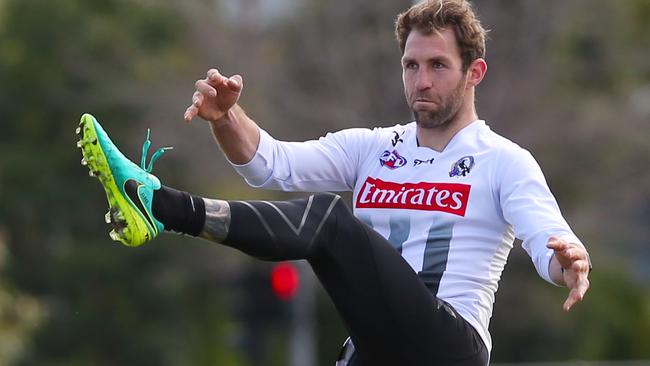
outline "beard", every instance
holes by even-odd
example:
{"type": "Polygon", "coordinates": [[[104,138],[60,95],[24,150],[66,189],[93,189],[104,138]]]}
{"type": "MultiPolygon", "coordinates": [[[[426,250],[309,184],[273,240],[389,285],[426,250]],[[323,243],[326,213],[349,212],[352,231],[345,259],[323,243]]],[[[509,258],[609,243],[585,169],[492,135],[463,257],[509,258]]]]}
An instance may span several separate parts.
{"type": "Polygon", "coordinates": [[[416,123],[420,127],[429,129],[443,127],[447,126],[451,123],[458,113],[462,105],[464,96],[465,80],[461,79],[456,87],[442,102],[437,110],[431,110],[419,111],[411,108],[415,118],[416,123]]]}

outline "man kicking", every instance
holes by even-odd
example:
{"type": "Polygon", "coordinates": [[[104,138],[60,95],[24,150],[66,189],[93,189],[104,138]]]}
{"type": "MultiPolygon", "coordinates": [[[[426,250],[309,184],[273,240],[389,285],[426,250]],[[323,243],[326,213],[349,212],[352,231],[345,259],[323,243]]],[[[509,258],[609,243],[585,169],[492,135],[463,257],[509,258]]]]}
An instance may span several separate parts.
{"type": "Polygon", "coordinates": [[[203,198],[165,186],[151,172],[152,164],[166,149],[156,150],[147,166],[148,138],[139,167],[122,155],[94,117],[84,114],[78,130],[84,161],[104,186],[110,206],[106,219],[114,227],[111,238],[136,247],[166,231],[181,232],[227,245],[263,260],[307,260],[333,301],[351,337],[340,364],[362,365],[488,365],[491,344],[488,325],[499,279],[515,237],[521,239],[541,278],[570,290],[563,309],[568,310],[583,298],[589,286],[590,259],[584,246],[567,225],[536,161],[526,150],[494,132],[476,115],[474,90],[486,74],[485,32],[467,0],[430,0],[414,6],[398,16],[395,33],[402,53],[403,82],[406,99],[416,121],[387,128],[342,130],[313,141],[296,143],[276,140],[258,126],[237,103],[243,89],[242,76],[225,77],[213,68],[197,83],[193,101],[184,116],[187,122],[198,116],[209,122],[220,147],[238,172],[254,187],[295,191],[352,191],[354,215],[336,194],[321,193],[290,201],[227,201],[203,198]]]}

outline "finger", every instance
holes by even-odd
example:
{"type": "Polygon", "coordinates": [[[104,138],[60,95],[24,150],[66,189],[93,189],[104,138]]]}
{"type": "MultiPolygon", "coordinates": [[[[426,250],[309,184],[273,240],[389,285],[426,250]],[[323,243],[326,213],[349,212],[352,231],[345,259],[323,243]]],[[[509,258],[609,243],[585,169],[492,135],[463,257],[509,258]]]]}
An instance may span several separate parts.
{"type": "Polygon", "coordinates": [[[584,297],[584,292],[577,288],[573,289],[572,289],[568,297],[563,306],[564,311],[569,311],[575,304],[582,301],[584,297]]]}
{"type": "Polygon", "coordinates": [[[583,297],[578,293],[577,289],[573,289],[570,293],[565,302],[563,306],[564,311],[569,311],[577,302],[581,301],[583,297]]]}
{"type": "Polygon", "coordinates": [[[231,77],[228,80],[227,84],[230,90],[234,92],[240,92],[243,86],[243,80],[241,76],[242,75],[235,75],[231,77]]]}
{"type": "Polygon", "coordinates": [[[563,305],[563,310],[566,312],[570,311],[570,310],[575,304],[575,300],[574,300],[569,296],[565,301],[563,305]]]}
{"type": "Polygon", "coordinates": [[[573,305],[583,300],[586,293],[588,289],[590,284],[587,278],[583,275],[581,279],[579,279],[576,285],[572,288],[566,301],[565,302],[563,307],[565,311],[569,311],[573,305]]]}
{"type": "Polygon", "coordinates": [[[200,79],[195,82],[195,87],[197,91],[210,97],[216,97],[217,93],[217,90],[204,79],[200,79]]]}
{"type": "Polygon", "coordinates": [[[574,272],[579,273],[588,273],[589,271],[589,265],[587,261],[585,260],[577,260],[572,263],[571,268],[574,272]]]}
{"type": "Polygon", "coordinates": [[[193,105],[190,105],[186,110],[184,114],[184,120],[187,122],[191,122],[193,118],[195,118],[198,114],[198,108],[193,105]]]}
{"type": "Polygon", "coordinates": [[[561,251],[560,254],[566,258],[572,261],[575,261],[583,258],[580,257],[580,252],[574,248],[569,247],[561,251]]]}
{"type": "Polygon", "coordinates": [[[192,99],[192,103],[196,108],[200,108],[202,106],[204,98],[204,95],[199,92],[195,92],[192,99]]]}
{"type": "Polygon", "coordinates": [[[574,248],[570,248],[562,251],[555,252],[556,257],[563,269],[572,271],[576,273],[588,273],[589,268],[589,264],[584,255],[584,251],[574,248]]]}
{"type": "Polygon", "coordinates": [[[206,81],[210,83],[212,85],[216,86],[220,84],[225,84],[228,80],[228,78],[227,78],[221,74],[220,73],[217,69],[210,69],[207,73],[207,77],[206,81]]]}
{"type": "Polygon", "coordinates": [[[575,246],[568,246],[570,247],[565,250],[566,251],[566,255],[565,256],[573,261],[584,261],[588,263],[588,255],[585,249],[581,247],[575,246]]]}

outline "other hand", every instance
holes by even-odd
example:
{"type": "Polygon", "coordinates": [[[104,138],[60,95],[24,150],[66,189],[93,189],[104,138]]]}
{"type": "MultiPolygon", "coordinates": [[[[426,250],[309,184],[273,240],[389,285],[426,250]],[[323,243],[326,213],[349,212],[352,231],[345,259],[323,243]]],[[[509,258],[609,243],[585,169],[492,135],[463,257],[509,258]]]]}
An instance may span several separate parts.
{"type": "Polygon", "coordinates": [[[573,305],[583,300],[584,296],[590,285],[588,278],[590,270],[590,263],[588,253],[584,247],[578,244],[570,243],[555,237],[551,237],[548,242],[547,247],[554,250],[554,255],[561,267],[564,281],[570,292],[563,306],[564,311],[569,311],[573,305]]]}
{"type": "Polygon", "coordinates": [[[243,81],[241,75],[236,75],[229,77],[221,75],[217,69],[210,69],[207,74],[205,79],[196,80],[195,86],[196,90],[193,95],[192,99],[192,103],[186,110],[184,114],[185,121],[189,122],[197,116],[209,122],[216,122],[223,118],[227,115],[228,111],[236,104],[241,94],[243,86],[243,81]]]}

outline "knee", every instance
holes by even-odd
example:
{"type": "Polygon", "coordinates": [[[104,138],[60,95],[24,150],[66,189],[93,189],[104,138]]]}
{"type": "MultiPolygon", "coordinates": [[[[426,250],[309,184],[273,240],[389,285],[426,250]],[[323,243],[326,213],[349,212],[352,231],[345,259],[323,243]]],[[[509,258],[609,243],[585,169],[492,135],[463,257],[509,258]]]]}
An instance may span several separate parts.
{"type": "Polygon", "coordinates": [[[360,221],[356,218],[340,196],[333,194],[317,194],[314,198],[314,204],[319,206],[319,211],[322,212],[321,221],[317,230],[315,240],[317,246],[331,248],[338,247],[339,242],[343,240],[352,244],[358,241],[358,236],[364,232],[360,221]]]}

